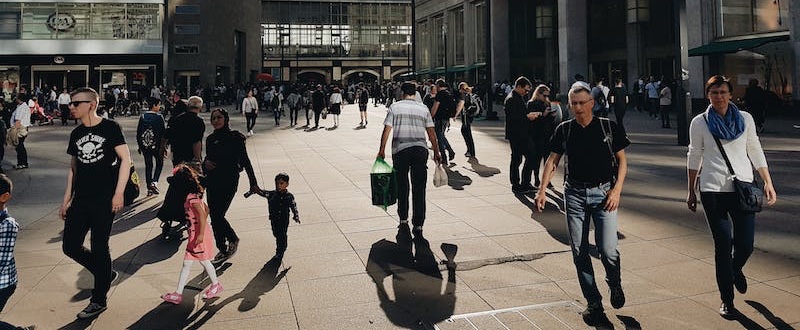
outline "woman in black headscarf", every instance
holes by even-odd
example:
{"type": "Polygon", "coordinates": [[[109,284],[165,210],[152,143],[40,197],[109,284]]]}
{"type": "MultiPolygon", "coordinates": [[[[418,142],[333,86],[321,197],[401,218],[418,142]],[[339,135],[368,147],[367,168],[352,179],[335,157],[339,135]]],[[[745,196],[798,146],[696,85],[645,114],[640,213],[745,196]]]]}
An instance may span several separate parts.
{"type": "Polygon", "coordinates": [[[226,110],[219,108],[212,111],[210,122],[215,131],[206,138],[206,155],[203,165],[204,173],[206,177],[206,190],[210,212],[211,224],[214,233],[216,245],[219,251],[214,260],[215,264],[221,262],[231,257],[237,250],[239,239],[225,216],[238,187],[239,177],[239,172],[245,170],[249,179],[251,192],[260,192],[245,144],[246,137],[238,131],[231,130],[229,124],[229,115],[226,110]]]}

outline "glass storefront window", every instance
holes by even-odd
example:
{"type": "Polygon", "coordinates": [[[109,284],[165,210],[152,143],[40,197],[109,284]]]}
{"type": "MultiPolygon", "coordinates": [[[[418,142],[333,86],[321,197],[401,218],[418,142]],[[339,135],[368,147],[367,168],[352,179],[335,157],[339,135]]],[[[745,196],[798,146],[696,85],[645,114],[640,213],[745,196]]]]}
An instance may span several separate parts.
{"type": "Polygon", "coordinates": [[[160,14],[162,5],[154,4],[59,2],[61,3],[44,3],[0,4],[0,38],[12,40],[13,34],[14,17],[11,13],[18,15],[18,33],[15,39],[161,39],[161,25],[160,14]]]}
{"type": "Polygon", "coordinates": [[[718,17],[717,36],[732,36],[788,30],[789,14],[789,1],[797,1],[795,0],[780,0],[762,1],[740,0],[717,0],[718,17]]]}

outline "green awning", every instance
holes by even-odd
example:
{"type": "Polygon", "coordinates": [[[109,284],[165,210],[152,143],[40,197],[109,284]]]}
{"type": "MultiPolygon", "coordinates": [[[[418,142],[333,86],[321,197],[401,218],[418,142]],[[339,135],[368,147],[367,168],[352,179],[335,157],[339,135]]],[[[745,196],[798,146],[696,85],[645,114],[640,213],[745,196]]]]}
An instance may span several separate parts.
{"type": "Polygon", "coordinates": [[[715,41],[705,45],[695,48],[689,50],[689,56],[704,56],[718,54],[734,53],[742,50],[746,50],[761,46],[770,42],[785,41],[791,40],[788,32],[781,32],[779,33],[774,33],[761,35],[741,37],[733,39],[721,40],[715,41]]]}

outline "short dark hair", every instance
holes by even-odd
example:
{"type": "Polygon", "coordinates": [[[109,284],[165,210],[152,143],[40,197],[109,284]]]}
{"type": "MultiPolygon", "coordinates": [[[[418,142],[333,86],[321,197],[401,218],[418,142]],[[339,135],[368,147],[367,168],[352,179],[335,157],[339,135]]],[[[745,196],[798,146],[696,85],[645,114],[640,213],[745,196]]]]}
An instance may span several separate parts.
{"type": "Polygon", "coordinates": [[[705,86],[705,93],[708,94],[710,89],[713,87],[718,87],[724,84],[728,85],[729,91],[729,92],[733,93],[733,87],[729,80],[729,79],[722,75],[715,75],[711,77],[710,77],[706,83],[705,86]]]}
{"type": "Polygon", "coordinates": [[[290,177],[289,179],[289,175],[287,173],[281,172],[282,173],[278,173],[275,177],[275,181],[277,182],[280,181],[287,182],[288,184],[290,177]]]}
{"type": "Polygon", "coordinates": [[[412,82],[405,82],[401,85],[401,89],[404,95],[409,95],[409,96],[417,94],[416,93],[416,84],[412,82]]]}
{"type": "Polygon", "coordinates": [[[519,76],[515,81],[515,87],[519,87],[532,86],[532,85],[531,81],[527,78],[523,76],[519,76]]]}
{"type": "Polygon", "coordinates": [[[99,95],[96,90],[90,87],[80,87],[73,90],[70,94],[70,96],[73,97],[78,94],[85,93],[90,94],[95,101],[99,101],[99,95]]]}
{"type": "Polygon", "coordinates": [[[437,79],[435,83],[438,87],[446,88],[449,87],[444,79],[440,78],[441,79],[437,79]]]}
{"type": "Polygon", "coordinates": [[[158,98],[153,97],[149,97],[147,100],[147,101],[151,107],[162,104],[161,103],[161,100],[158,98]]]}
{"type": "Polygon", "coordinates": [[[0,174],[0,195],[7,193],[11,193],[13,188],[13,185],[11,179],[5,174],[0,174]]]}

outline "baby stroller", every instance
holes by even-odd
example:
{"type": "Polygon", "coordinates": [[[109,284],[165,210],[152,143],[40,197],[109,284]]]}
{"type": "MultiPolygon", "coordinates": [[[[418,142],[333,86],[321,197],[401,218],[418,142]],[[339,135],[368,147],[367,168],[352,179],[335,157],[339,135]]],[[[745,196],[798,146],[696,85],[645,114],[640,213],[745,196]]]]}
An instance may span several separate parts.
{"type": "Polygon", "coordinates": [[[39,102],[34,102],[34,106],[31,109],[31,121],[38,121],[38,126],[50,125],[54,124],[52,115],[48,115],[44,110],[38,103],[39,102]]]}

